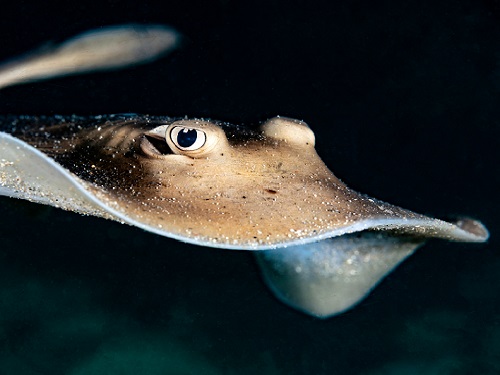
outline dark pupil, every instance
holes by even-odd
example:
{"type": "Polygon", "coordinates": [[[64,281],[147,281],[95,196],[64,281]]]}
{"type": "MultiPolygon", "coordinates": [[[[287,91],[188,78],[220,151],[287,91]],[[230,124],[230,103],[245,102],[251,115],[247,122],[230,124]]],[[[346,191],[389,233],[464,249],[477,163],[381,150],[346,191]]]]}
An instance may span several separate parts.
{"type": "Polygon", "coordinates": [[[191,130],[183,130],[178,133],[177,137],[177,141],[180,147],[182,147],[186,148],[192,146],[195,142],[197,138],[197,131],[193,129],[189,129],[191,130]]]}

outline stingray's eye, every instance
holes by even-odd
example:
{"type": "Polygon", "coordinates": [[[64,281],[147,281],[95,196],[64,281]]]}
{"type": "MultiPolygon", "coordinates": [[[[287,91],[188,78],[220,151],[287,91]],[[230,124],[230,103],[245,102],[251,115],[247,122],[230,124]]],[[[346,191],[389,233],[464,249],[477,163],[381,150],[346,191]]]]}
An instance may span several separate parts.
{"type": "Polygon", "coordinates": [[[180,155],[195,159],[202,158],[210,158],[222,156],[229,151],[229,145],[223,129],[219,126],[211,122],[200,120],[186,120],[188,119],[158,126],[144,133],[140,143],[141,150],[147,157],[164,159],[162,158],[172,159],[173,154],[180,155]]]}
{"type": "Polygon", "coordinates": [[[229,145],[223,129],[219,126],[213,123],[202,120],[193,120],[185,119],[162,125],[156,127],[144,133],[140,146],[143,152],[148,156],[154,158],[166,158],[171,159],[172,154],[184,156],[195,159],[204,158],[212,158],[222,156],[229,151],[229,145]]]}
{"type": "Polygon", "coordinates": [[[180,126],[174,126],[169,133],[169,135],[171,140],[174,145],[181,150],[186,151],[192,151],[197,150],[204,146],[206,142],[206,135],[204,131],[198,129],[194,129],[180,126]]]}

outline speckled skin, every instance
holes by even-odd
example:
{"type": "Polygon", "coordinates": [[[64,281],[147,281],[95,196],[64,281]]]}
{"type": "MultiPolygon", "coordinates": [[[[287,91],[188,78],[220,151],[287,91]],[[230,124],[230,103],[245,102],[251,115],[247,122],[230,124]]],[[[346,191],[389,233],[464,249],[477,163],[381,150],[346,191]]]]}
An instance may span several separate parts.
{"type": "MultiPolygon", "coordinates": [[[[314,150],[314,137],[308,126],[299,121],[280,118],[273,119],[254,130],[228,124],[196,120],[182,120],[183,126],[202,126],[208,137],[217,136],[223,138],[208,154],[194,155],[182,155],[172,153],[166,143],[161,155],[144,152],[141,142],[148,142],[145,135],[152,129],[173,123],[171,118],[134,115],[90,118],[70,117],[26,117],[14,119],[4,118],[2,128],[11,130],[12,134],[43,152],[87,183],[86,188],[102,200],[124,214],[151,227],[186,238],[192,238],[218,246],[256,248],[263,245],[268,246],[290,244],[302,239],[323,237],[333,230],[348,228],[361,221],[386,219],[431,220],[423,216],[367,197],[353,191],[331,173],[314,150]],[[281,127],[286,127],[288,132],[276,133],[281,127]],[[215,130],[215,136],[209,130],[215,130]]],[[[426,226],[421,228],[405,229],[405,234],[446,237],[451,235],[426,226]]]]}

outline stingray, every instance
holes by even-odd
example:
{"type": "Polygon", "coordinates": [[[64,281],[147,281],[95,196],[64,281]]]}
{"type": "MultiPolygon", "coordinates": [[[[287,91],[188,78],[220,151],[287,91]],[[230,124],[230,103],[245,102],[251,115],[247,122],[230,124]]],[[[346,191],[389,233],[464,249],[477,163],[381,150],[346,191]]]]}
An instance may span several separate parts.
{"type": "MultiPolygon", "coordinates": [[[[466,217],[445,221],[418,214],[353,191],[330,171],[315,151],[315,134],[305,122],[284,117],[272,118],[253,128],[218,121],[128,114],[86,117],[74,116],[3,116],[0,120],[0,194],[125,223],[163,236],[206,247],[253,251],[266,283],[274,294],[287,305],[317,317],[329,317],[349,309],[361,300],[395,267],[429,239],[436,238],[452,241],[483,242],[488,239],[488,231],[479,221],[466,217]]],[[[59,45],[53,45],[8,62],[0,70],[0,87],[59,76],[97,70],[118,68],[151,61],[176,47],[179,35],[169,27],[127,25],[85,33],[59,45]]]]}

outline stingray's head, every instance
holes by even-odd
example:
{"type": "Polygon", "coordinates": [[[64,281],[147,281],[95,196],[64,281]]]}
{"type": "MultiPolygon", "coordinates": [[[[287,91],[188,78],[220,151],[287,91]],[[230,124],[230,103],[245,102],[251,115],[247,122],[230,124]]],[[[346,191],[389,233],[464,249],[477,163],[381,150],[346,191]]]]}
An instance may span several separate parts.
{"type": "Polygon", "coordinates": [[[182,231],[217,242],[235,246],[283,243],[300,238],[317,235],[328,225],[336,225],[340,219],[338,213],[346,207],[344,203],[333,206],[339,197],[349,193],[345,186],[327,168],[315,151],[315,135],[307,124],[301,121],[276,116],[255,129],[201,120],[183,120],[156,126],[139,137],[139,152],[135,155],[145,175],[142,179],[151,183],[135,186],[146,200],[143,204],[149,206],[159,205],[170,215],[169,222],[182,222],[182,231]]]}

